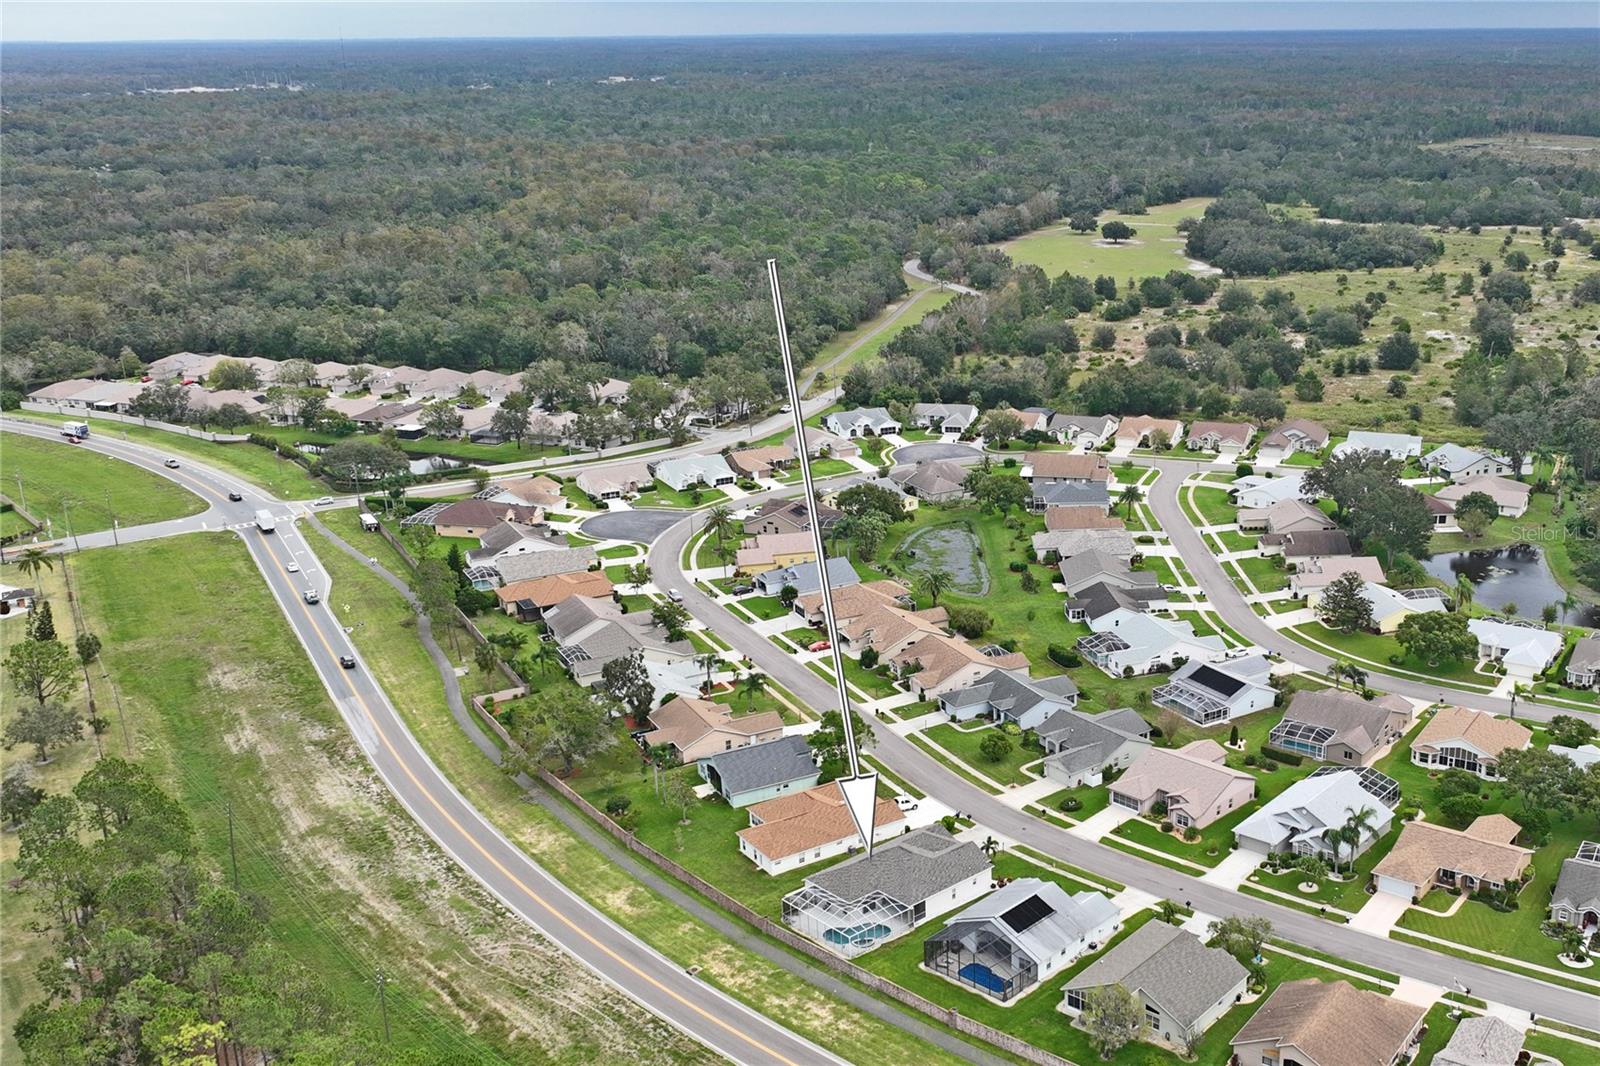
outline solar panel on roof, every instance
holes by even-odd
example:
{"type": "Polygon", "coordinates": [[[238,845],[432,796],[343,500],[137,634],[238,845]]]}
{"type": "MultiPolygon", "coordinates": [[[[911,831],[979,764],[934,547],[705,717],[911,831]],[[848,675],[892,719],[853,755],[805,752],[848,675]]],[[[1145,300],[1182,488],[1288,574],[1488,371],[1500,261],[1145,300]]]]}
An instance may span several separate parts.
{"type": "Polygon", "coordinates": [[[1209,666],[1202,665],[1191,674],[1188,680],[1211,689],[1225,696],[1232,696],[1244,687],[1244,683],[1209,666]]]}
{"type": "Polygon", "coordinates": [[[1053,908],[1038,896],[1034,895],[1015,905],[1001,915],[1001,919],[1016,932],[1020,933],[1025,931],[1033,925],[1054,913],[1053,908]]]}

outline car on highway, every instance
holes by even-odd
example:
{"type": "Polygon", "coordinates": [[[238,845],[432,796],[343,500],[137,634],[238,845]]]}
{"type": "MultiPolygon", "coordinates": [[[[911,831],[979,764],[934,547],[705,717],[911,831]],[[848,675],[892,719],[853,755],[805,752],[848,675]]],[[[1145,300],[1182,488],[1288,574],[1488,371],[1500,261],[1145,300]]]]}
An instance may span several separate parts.
{"type": "Polygon", "coordinates": [[[168,457],[164,461],[164,466],[168,468],[177,469],[180,465],[177,459],[168,457]]]}
{"type": "Polygon", "coordinates": [[[349,655],[340,655],[339,661],[342,668],[347,669],[354,669],[356,665],[356,661],[354,657],[349,655]]]}
{"type": "Polygon", "coordinates": [[[809,650],[814,652],[819,651],[829,650],[831,646],[828,640],[819,640],[809,645],[809,650]]]}
{"type": "Polygon", "coordinates": [[[74,444],[81,443],[82,438],[72,434],[63,434],[66,442],[74,444]]]}
{"type": "Polygon", "coordinates": [[[306,589],[303,594],[304,602],[310,605],[317,605],[320,601],[320,594],[314,589],[306,589]]]}
{"type": "Polygon", "coordinates": [[[681,603],[683,598],[681,592],[675,588],[669,588],[666,593],[669,600],[675,603],[681,603]]]}
{"type": "Polygon", "coordinates": [[[297,562],[292,561],[287,564],[285,568],[287,573],[296,573],[300,572],[300,568],[297,562]]]}
{"type": "Polygon", "coordinates": [[[334,498],[330,496],[323,496],[314,501],[314,506],[326,506],[334,503],[334,498]]]}
{"type": "Polygon", "coordinates": [[[227,493],[227,497],[230,502],[241,502],[243,499],[242,494],[236,491],[231,491],[227,493]]]}

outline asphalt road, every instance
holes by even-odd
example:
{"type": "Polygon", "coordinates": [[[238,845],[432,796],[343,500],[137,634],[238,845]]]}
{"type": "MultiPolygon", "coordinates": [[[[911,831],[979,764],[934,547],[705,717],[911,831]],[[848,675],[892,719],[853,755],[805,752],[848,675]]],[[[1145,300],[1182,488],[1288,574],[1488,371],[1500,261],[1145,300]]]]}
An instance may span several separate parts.
{"type": "MultiPolygon", "coordinates": [[[[339,623],[339,595],[295,521],[281,521],[273,534],[261,534],[251,524],[255,508],[266,506],[288,519],[290,508],[223,474],[188,462],[176,470],[163,467],[159,450],[100,437],[79,445],[138,465],[188,488],[214,506],[204,514],[223,519],[222,528],[249,524],[238,532],[350,730],[392,793],[445,851],[515,913],[628,997],[733,1062],[765,1066],[789,1066],[842,1060],[695,978],[584,902],[512,844],[453,788],[416,742],[339,623]],[[318,590],[322,603],[309,606],[302,597],[307,588],[318,590]],[[355,658],[355,669],[340,668],[341,655],[355,658]],[[246,498],[233,504],[225,498],[230,489],[246,498]],[[287,572],[291,561],[300,567],[300,573],[287,572]]],[[[5,429],[49,438],[50,431],[6,421],[5,429]]],[[[220,528],[192,518],[190,532],[220,528]]]]}
{"type": "Polygon", "coordinates": [[[896,465],[907,465],[930,460],[950,460],[976,462],[982,457],[982,451],[969,445],[943,442],[922,442],[905,445],[895,449],[893,455],[896,465]]]}
{"type": "MultiPolygon", "coordinates": [[[[873,753],[893,773],[936,800],[971,817],[984,826],[1049,855],[1216,916],[1267,916],[1279,936],[1303,945],[1450,989],[1462,981],[1479,997],[1576,1024],[1593,1026],[1597,1007],[1595,997],[1388,939],[1381,939],[1291,908],[1214,886],[1139,857],[1069,835],[1059,827],[1012,808],[963,779],[907,740],[868,718],[876,739],[873,753]]],[[[684,573],[679,560],[693,525],[686,521],[663,534],[652,546],[650,561],[656,584],[680,589],[685,606],[758,667],[812,707],[837,707],[837,694],[831,686],[706,596],[684,573]]]]}
{"type": "Polygon", "coordinates": [[[960,294],[975,295],[977,290],[957,283],[945,281],[934,276],[923,269],[919,259],[911,259],[903,262],[902,267],[906,273],[919,280],[942,287],[960,294]]]}

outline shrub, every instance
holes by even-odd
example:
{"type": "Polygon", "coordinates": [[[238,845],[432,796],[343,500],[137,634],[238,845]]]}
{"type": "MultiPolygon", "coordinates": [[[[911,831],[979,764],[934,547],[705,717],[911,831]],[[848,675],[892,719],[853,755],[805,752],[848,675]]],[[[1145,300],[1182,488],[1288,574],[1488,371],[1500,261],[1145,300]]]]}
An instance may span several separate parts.
{"type": "Polygon", "coordinates": [[[1264,759],[1261,764],[1261,769],[1265,772],[1273,772],[1279,769],[1279,764],[1275,761],[1271,759],[1264,759]]]}
{"type": "Polygon", "coordinates": [[[1163,833],[1170,833],[1173,829],[1173,823],[1169,820],[1163,819],[1160,823],[1160,828],[1163,833]]]}
{"type": "Polygon", "coordinates": [[[1059,809],[1065,812],[1074,812],[1080,810],[1082,806],[1082,802],[1077,797],[1069,796],[1060,801],[1059,809]]]}
{"type": "Polygon", "coordinates": [[[981,636],[992,624],[992,620],[988,613],[977,607],[968,605],[957,605],[949,608],[949,623],[952,629],[968,639],[974,639],[981,636]]]}
{"type": "Polygon", "coordinates": [[[1063,668],[1075,668],[1082,665],[1082,659],[1075,649],[1052,643],[1048,648],[1047,653],[1050,660],[1063,668]]]}
{"type": "Polygon", "coordinates": [[[869,646],[862,651],[859,657],[859,663],[864,669],[871,670],[875,668],[878,664],[880,656],[876,648],[869,646]]]}
{"type": "Polygon", "coordinates": [[[1200,837],[1200,831],[1195,827],[1191,825],[1184,828],[1183,832],[1183,836],[1186,841],[1191,842],[1197,841],[1200,837]]]}
{"type": "Polygon", "coordinates": [[[1271,759],[1283,764],[1295,766],[1301,765],[1304,760],[1303,756],[1273,748],[1264,747],[1262,751],[1263,758],[1271,759]]]}
{"type": "Polygon", "coordinates": [[[1008,564],[1008,569],[1014,573],[1022,573],[1027,571],[1027,563],[1020,561],[1013,561],[1008,564]]]}
{"type": "Polygon", "coordinates": [[[1244,764],[1247,766],[1253,767],[1257,765],[1259,761],[1258,756],[1254,753],[1249,753],[1244,756],[1244,764]]]}

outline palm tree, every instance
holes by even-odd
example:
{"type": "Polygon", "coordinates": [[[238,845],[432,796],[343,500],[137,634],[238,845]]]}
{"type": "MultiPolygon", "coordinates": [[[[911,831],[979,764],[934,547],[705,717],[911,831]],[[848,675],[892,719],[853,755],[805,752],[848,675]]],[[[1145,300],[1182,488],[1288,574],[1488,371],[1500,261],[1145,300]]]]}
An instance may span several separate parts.
{"type": "Polygon", "coordinates": [[[1125,515],[1131,519],[1133,512],[1133,507],[1143,499],[1143,494],[1137,485],[1130,484],[1124,488],[1118,497],[1118,503],[1125,505],[1125,515]]]}
{"type": "Polygon", "coordinates": [[[750,672],[744,676],[741,683],[742,687],[750,702],[753,706],[755,699],[766,687],[768,679],[765,675],[759,672],[750,672]]]}
{"type": "Polygon", "coordinates": [[[35,581],[43,570],[53,571],[54,565],[54,560],[45,549],[38,547],[29,547],[22,550],[19,556],[15,559],[15,563],[21,572],[27,575],[35,581]]]}
{"type": "Polygon", "coordinates": [[[928,595],[933,605],[937,606],[939,597],[951,587],[954,581],[953,575],[947,570],[939,567],[933,567],[921,571],[917,576],[916,583],[919,590],[928,595]]]}
{"type": "Polygon", "coordinates": [[[696,657],[695,661],[697,666],[703,667],[706,671],[706,677],[705,688],[708,693],[711,689],[713,684],[712,678],[715,668],[721,661],[720,656],[710,653],[702,653],[696,657]]]}
{"type": "Polygon", "coordinates": [[[1351,681],[1353,691],[1364,686],[1368,677],[1367,672],[1353,662],[1346,661],[1343,666],[1343,675],[1351,681]]]}
{"type": "Polygon", "coordinates": [[[987,836],[980,846],[980,850],[987,856],[992,856],[999,850],[1001,845],[993,836],[987,836]]]}
{"type": "Polygon", "coordinates": [[[1377,813],[1373,808],[1364,805],[1358,808],[1346,807],[1346,821],[1341,833],[1351,849],[1351,860],[1353,864],[1361,840],[1372,832],[1372,823],[1377,813]]]}
{"type": "Polygon", "coordinates": [[[1577,608],[1579,602],[1571,590],[1566,590],[1564,597],[1560,604],[1562,621],[1564,622],[1570,613],[1577,608]]]}
{"type": "Polygon", "coordinates": [[[1475,597],[1475,584],[1463,573],[1458,576],[1455,588],[1458,610],[1471,606],[1475,597]]]}
{"type": "Polygon", "coordinates": [[[1321,838],[1328,846],[1332,854],[1335,868],[1339,865],[1339,859],[1344,841],[1343,833],[1340,828],[1332,827],[1322,831],[1321,838]]]}
{"type": "Polygon", "coordinates": [[[734,531],[735,523],[731,509],[725,504],[717,504],[707,510],[703,528],[715,535],[720,549],[727,536],[734,531]]]}
{"type": "Polygon", "coordinates": [[[536,643],[530,653],[530,661],[538,667],[541,675],[547,674],[549,667],[556,659],[556,647],[553,642],[541,640],[536,643]]]}
{"type": "Polygon", "coordinates": [[[1341,690],[1346,670],[1353,665],[1347,660],[1341,658],[1333,661],[1329,668],[1328,674],[1334,682],[1336,691],[1341,690]]]}

